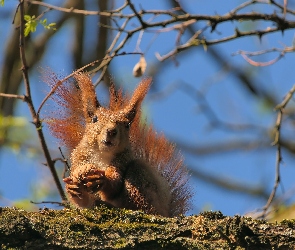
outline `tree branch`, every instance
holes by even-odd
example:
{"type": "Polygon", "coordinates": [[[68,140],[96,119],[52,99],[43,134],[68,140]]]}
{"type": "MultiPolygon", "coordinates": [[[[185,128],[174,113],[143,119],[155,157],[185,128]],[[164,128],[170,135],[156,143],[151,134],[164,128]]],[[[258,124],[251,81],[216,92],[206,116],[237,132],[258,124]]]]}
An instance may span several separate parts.
{"type": "Polygon", "coordinates": [[[103,207],[92,210],[69,209],[57,210],[45,209],[39,212],[27,212],[23,210],[4,208],[0,209],[0,244],[3,249],[28,249],[33,250],[46,249],[82,249],[86,250],[95,249],[199,249],[254,249],[258,250],[271,249],[293,249],[295,236],[294,221],[285,221],[281,223],[269,223],[259,220],[254,220],[249,217],[236,216],[232,217],[225,216],[218,212],[205,212],[196,216],[173,218],[166,218],[152,215],[148,215],[138,211],[129,211],[121,209],[107,209],[103,207]]]}
{"type": "Polygon", "coordinates": [[[22,65],[22,71],[26,92],[24,99],[28,105],[33,119],[33,124],[35,125],[36,129],[46,161],[54,180],[60,195],[63,201],[66,201],[67,199],[64,192],[55,169],[54,163],[52,160],[46,143],[42,129],[42,125],[38,115],[35,110],[32,99],[31,95],[30,84],[28,74],[28,69],[25,52],[24,25],[24,0],[19,0],[20,18],[20,30],[19,28],[20,33],[19,37],[20,47],[20,57],[22,65]]]}
{"type": "Polygon", "coordinates": [[[287,94],[284,99],[281,103],[277,105],[275,109],[278,111],[277,117],[275,125],[275,136],[273,144],[277,146],[276,161],[275,176],[275,180],[273,188],[268,200],[266,204],[262,209],[262,214],[261,212],[260,218],[265,218],[267,212],[271,204],[274,199],[277,189],[280,183],[281,178],[280,173],[280,165],[282,161],[281,146],[281,132],[282,118],[284,113],[284,109],[288,103],[291,99],[295,91],[295,84],[287,94]]]}

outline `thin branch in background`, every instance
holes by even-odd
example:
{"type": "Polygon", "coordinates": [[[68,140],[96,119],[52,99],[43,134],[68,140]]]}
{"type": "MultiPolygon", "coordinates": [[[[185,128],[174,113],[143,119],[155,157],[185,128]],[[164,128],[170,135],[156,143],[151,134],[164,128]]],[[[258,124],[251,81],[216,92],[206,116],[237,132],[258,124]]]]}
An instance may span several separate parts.
{"type": "MultiPolygon", "coordinates": [[[[142,40],[143,35],[146,30],[141,30],[139,34],[135,48],[135,51],[141,52],[140,45],[140,44],[142,40]]],[[[144,52],[144,54],[146,54],[151,46],[155,40],[157,38],[158,34],[155,34],[153,38],[151,40],[147,46],[147,47],[144,52]]],[[[150,22],[154,20],[158,15],[155,15],[149,19],[148,22],[150,22]]]]}
{"type": "Polygon", "coordinates": [[[295,91],[295,85],[293,85],[293,86],[287,94],[284,99],[280,104],[275,107],[275,110],[283,110],[286,106],[293,96],[295,91]]]}
{"type": "MultiPolygon", "coordinates": [[[[267,4],[272,4],[277,7],[281,9],[283,12],[284,13],[286,13],[295,14],[295,11],[291,10],[287,8],[287,2],[288,1],[284,0],[284,5],[281,5],[274,1],[274,0],[271,0],[267,1],[267,4]]],[[[284,16],[285,18],[285,15],[284,16]]]]}
{"type": "MultiPolygon", "coordinates": [[[[263,35],[279,31],[281,31],[282,30],[278,27],[276,28],[268,28],[264,30],[246,31],[244,32],[237,29],[236,29],[234,34],[220,39],[207,40],[204,38],[198,39],[193,37],[186,43],[176,47],[172,50],[166,54],[162,56],[158,55],[157,57],[159,61],[163,61],[168,59],[183,51],[195,46],[202,46],[206,48],[207,47],[213,45],[230,41],[236,39],[240,37],[249,36],[255,36],[262,37],[263,35]]],[[[209,27],[205,26],[204,29],[209,27]]],[[[198,34],[196,33],[196,35],[200,35],[198,34]]]]}
{"type": "Polygon", "coordinates": [[[37,115],[39,116],[41,110],[45,103],[50,97],[51,95],[55,93],[56,89],[60,86],[66,81],[72,77],[73,77],[73,75],[82,71],[88,67],[92,66],[96,63],[100,61],[101,60],[96,60],[84,66],[70,74],[61,80],[57,81],[57,83],[53,86],[51,90],[42,101],[37,111],[37,115]]]}
{"type": "MultiPolygon", "coordinates": [[[[100,82],[103,78],[107,70],[107,68],[111,60],[110,61],[111,52],[114,48],[116,44],[121,36],[121,35],[125,29],[129,21],[128,17],[122,25],[121,28],[122,31],[119,31],[116,35],[107,51],[106,50],[105,56],[102,60],[101,64],[96,68],[92,70],[89,72],[90,74],[98,72],[101,68],[102,70],[102,71],[98,79],[94,82],[94,86],[97,87],[100,82]],[[107,63],[103,63],[106,62],[103,60],[106,60],[107,63]]],[[[113,53],[112,55],[114,55],[113,53]]]]}
{"type": "Polygon", "coordinates": [[[231,153],[237,151],[247,151],[261,149],[266,149],[270,147],[270,143],[268,139],[264,140],[259,139],[247,140],[235,140],[223,142],[217,142],[204,144],[195,144],[191,145],[187,143],[180,139],[170,136],[169,137],[177,146],[183,152],[200,157],[206,157],[221,154],[231,153]]]}
{"type": "Polygon", "coordinates": [[[25,52],[25,48],[24,27],[25,26],[24,19],[24,0],[19,0],[20,18],[20,27],[19,29],[20,33],[19,37],[20,45],[20,55],[22,66],[21,71],[22,69],[23,78],[26,92],[25,96],[25,100],[30,110],[33,120],[33,124],[35,125],[36,129],[41,145],[48,166],[50,170],[60,195],[63,201],[66,201],[67,199],[61,184],[55,168],[54,163],[51,158],[46,142],[44,136],[38,114],[36,112],[33,104],[31,95],[30,84],[28,74],[28,69],[25,52]]]}
{"type": "MultiPolygon", "coordinates": [[[[292,197],[293,197],[295,193],[295,189],[294,187],[290,189],[282,195],[274,200],[272,203],[272,210],[267,212],[266,213],[262,218],[261,213],[260,215],[259,210],[256,210],[252,212],[246,214],[245,216],[249,216],[255,219],[259,219],[263,218],[269,220],[267,219],[272,219],[273,221],[274,217],[277,221],[277,216],[278,214],[280,218],[280,211],[283,205],[283,208],[287,208],[288,211],[290,208],[291,207],[286,207],[284,204],[292,197]]],[[[286,220],[288,218],[287,216],[286,220]]]]}
{"type": "Polygon", "coordinates": [[[50,11],[50,8],[45,9],[40,15],[39,15],[34,19],[36,20],[40,20],[46,13],[50,11]]]}
{"type": "Polygon", "coordinates": [[[102,69],[102,71],[99,78],[94,82],[94,86],[97,87],[97,86],[102,79],[107,69],[107,67],[110,63],[114,57],[130,55],[143,55],[143,53],[139,52],[123,52],[121,53],[114,53],[110,56],[106,56],[102,61],[106,60],[106,63],[102,63],[97,67],[88,72],[89,74],[93,74],[97,72],[102,69]]]}
{"type": "Polygon", "coordinates": [[[295,186],[294,186],[291,188],[279,197],[275,199],[275,201],[273,203],[273,207],[275,207],[279,208],[282,204],[286,204],[286,202],[294,197],[295,193],[295,186]]]}
{"type": "MultiPolygon", "coordinates": [[[[0,86],[1,92],[6,93],[16,94],[20,88],[21,84],[23,84],[22,80],[22,76],[20,72],[16,72],[14,69],[18,68],[21,64],[19,56],[19,52],[17,53],[18,44],[17,40],[19,36],[18,33],[19,25],[14,25],[17,27],[15,31],[13,26],[12,30],[12,34],[8,40],[7,39],[7,44],[2,56],[4,57],[2,72],[2,77],[0,80],[0,86]]],[[[55,36],[58,32],[53,32],[50,30],[45,30],[36,36],[31,36],[26,38],[26,46],[29,48],[34,48],[35,53],[31,53],[27,54],[30,65],[30,70],[34,70],[34,67],[39,63],[47,48],[47,46],[51,38],[55,36]]],[[[9,99],[0,97],[0,109],[2,109],[4,115],[13,115],[13,108],[15,103],[15,99],[9,99]]],[[[73,16],[67,13],[62,13],[56,21],[56,28],[58,29],[64,25],[64,24],[73,16]]],[[[75,1],[69,0],[65,2],[64,6],[69,8],[69,7],[77,5],[75,1]]],[[[38,5],[34,6],[30,5],[30,8],[27,9],[31,11],[37,16],[38,14],[37,10],[39,6],[38,5]]],[[[20,15],[17,15],[17,22],[20,23],[19,19],[20,15]]]]}
{"type": "Polygon", "coordinates": [[[276,194],[277,189],[280,183],[281,178],[280,175],[280,165],[282,161],[281,149],[281,145],[280,141],[281,137],[281,131],[282,119],[284,111],[284,109],[288,103],[291,99],[295,91],[295,84],[287,94],[282,102],[274,108],[278,111],[276,122],[275,125],[275,136],[273,144],[277,146],[276,161],[276,165],[275,172],[276,170],[275,176],[275,180],[273,188],[268,200],[266,204],[262,209],[262,212],[260,216],[261,218],[265,218],[266,215],[273,201],[276,194]]]}
{"type": "Polygon", "coordinates": [[[265,218],[269,209],[275,197],[277,189],[280,183],[281,178],[280,175],[280,165],[282,161],[281,148],[281,146],[279,142],[280,138],[281,125],[283,113],[284,112],[280,109],[278,112],[278,114],[275,127],[276,127],[276,131],[275,140],[273,143],[273,145],[277,145],[276,161],[275,174],[275,180],[273,188],[271,193],[268,199],[266,204],[262,209],[262,213],[260,216],[260,218],[265,218]]]}
{"type": "Polygon", "coordinates": [[[19,99],[23,101],[25,101],[25,96],[24,95],[20,95],[10,94],[0,93],[0,96],[8,98],[12,98],[19,99]]]}
{"type": "Polygon", "coordinates": [[[70,167],[67,160],[64,155],[61,149],[61,147],[58,147],[59,150],[62,157],[62,161],[64,164],[63,176],[62,174],[63,178],[63,180],[66,176],[66,171],[67,173],[70,169],[70,167]]]}
{"type": "MultiPolygon", "coordinates": [[[[118,37],[123,32],[127,33],[126,37],[117,47],[113,52],[112,56],[117,53],[136,32],[146,30],[146,28],[159,27],[167,27],[167,31],[173,30],[177,29],[179,31],[176,40],[176,44],[175,48],[165,55],[156,54],[158,60],[163,61],[174,56],[180,52],[195,46],[204,46],[205,50],[207,46],[208,46],[233,40],[234,39],[245,36],[251,36],[255,35],[261,38],[263,35],[272,33],[278,31],[282,31],[293,28],[295,27],[295,22],[285,19],[274,12],[273,14],[267,14],[254,12],[250,12],[238,14],[238,11],[253,4],[253,5],[258,3],[265,4],[270,2],[268,1],[249,1],[242,4],[228,13],[221,15],[195,15],[187,13],[184,15],[177,15],[175,12],[178,8],[170,10],[143,10],[137,11],[133,4],[130,0],[126,0],[122,6],[115,10],[99,12],[100,11],[92,11],[80,10],[73,8],[64,8],[37,1],[25,0],[27,2],[43,6],[52,9],[68,13],[73,13],[87,15],[102,15],[110,17],[114,20],[117,18],[126,20],[124,27],[132,19],[136,17],[141,25],[133,30],[126,30],[122,27],[118,33],[118,37]],[[264,30],[259,30],[241,31],[236,28],[233,35],[219,39],[209,40],[204,37],[199,38],[199,35],[210,26],[213,32],[217,25],[230,21],[238,21],[240,20],[263,21],[271,21],[277,26],[273,28],[267,28],[264,30]],[[208,21],[208,23],[203,29],[196,31],[192,37],[184,44],[180,44],[180,40],[185,28],[197,21],[208,21]],[[168,15],[170,18],[159,22],[143,21],[144,14],[151,14],[155,16],[162,15],[168,15]],[[133,14],[123,14],[122,11],[128,6],[133,12],[133,14]],[[174,26],[170,27],[168,26],[174,23],[174,26]]],[[[105,68],[109,65],[110,61],[108,57],[111,55],[106,55],[98,69],[104,69],[103,72],[107,72],[105,68]]],[[[284,13],[289,12],[285,1],[283,6],[278,5],[273,1],[271,1],[275,6],[281,9],[284,13]]],[[[254,65],[261,66],[265,66],[275,62],[283,56],[280,56],[279,58],[268,63],[264,63],[256,64],[250,60],[247,60],[254,65]]],[[[110,54],[110,52],[116,43],[112,43],[108,51],[110,54]]],[[[103,76],[102,74],[99,78],[101,80],[103,76]]]]}
{"type": "Polygon", "coordinates": [[[94,86],[97,87],[98,85],[102,80],[107,70],[108,66],[107,64],[106,66],[104,66],[101,72],[99,77],[98,78],[94,83],[94,86]]]}
{"type": "Polygon", "coordinates": [[[139,34],[135,48],[135,51],[140,52],[141,52],[140,46],[140,42],[141,43],[144,32],[144,30],[141,30],[139,34]]]}
{"type": "Polygon", "coordinates": [[[92,15],[109,16],[107,17],[113,16],[117,16],[121,18],[129,17],[131,16],[127,15],[120,14],[121,10],[125,8],[127,6],[125,2],[122,7],[117,9],[118,13],[114,10],[112,12],[100,11],[93,11],[81,10],[73,8],[66,8],[60,7],[46,3],[40,1],[24,0],[26,2],[33,4],[39,5],[47,8],[51,10],[56,10],[62,12],[68,13],[72,13],[86,15],[92,15]]]}
{"type": "Polygon", "coordinates": [[[260,2],[261,1],[251,0],[250,1],[242,3],[242,4],[233,9],[227,14],[232,15],[233,15],[237,13],[239,11],[253,4],[260,2]]]}
{"type": "Polygon", "coordinates": [[[108,11],[111,13],[119,13],[120,12],[128,6],[128,2],[129,1],[125,0],[125,3],[120,7],[116,9],[108,11]]]}
{"type": "MultiPolygon", "coordinates": [[[[51,5],[39,1],[25,0],[30,3],[33,4],[41,5],[48,8],[69,13],[73,13],[87,15],[101,15],[120,18],[131,19],[136,16],[141,25],[135,29],[128,31],[129,36],[137,32],[146,28],[159,27],[166,27],[172,24],[191,22],[200,21],[208,21],[208,24],[214,32],[216,26],[229,21],[251,20],[252,21],[271,21],[278,27],[272,28],[268,28],[264,30],[252,30],[243,32],[236,29],[234,34],[230,36],[215,40],[197,39],[196,40],[181,46],[176,47],[178,52],[179,52],[189,47],[201,45],[205,45],[207,46],[225,42],[244,36],[249,36],[256,35],[260,37],[264,35],[278,31],[282,31],[293,28],[295,27],[295,22],[285,19],[274,12],[273,14],[268,14],[253,12],[237,14],[237,11],[251,4],[262,3],[267,4],[263,1],[254,1],[243,4],[232,11],[223,15],[192,15],[194,14],[179,15],[175,14],[173,10],[147,10],[149,11],[143,10],[137,11],[131,1],[127,1],[117,10],[106,12],[79,10],[72,8],[64,8],[51,5]],[[144,14],[161,15],[169,15],[171,18],[158,22],[148,22],[143,21],[144,14]],[[122,10],[126,8],[128,5],[134,13],[132,14],[122,14],[122,10]]],[[[281,7],[284,12],[289,12],[285,5],[281,7]]],[[[168,55],[163,57],[167,60],[168,55]]],[[[278,7],[281,5],[274,5],[278,7]]]]}
{"type": "Polygon", "coordinates": [[[16,23],[15,22],[16,17],[19,10],[20,4],[21,3],[19,3],[16,8],[14,14],[12,24],[16,23]]]}
{"type": "Polygon", "coordinates": [[[254,66],[267,66],[271,65],[275,63],[285,56],[286,53],[294,52],[295,51],[295,47],[293,46],[289,47],[285,47],[284,49],[273,48],[271,49],[254,52],[239,51],[233,54],[234,55],[240,54],[248,63],[254,66]],[[267,62],[257,62],[249,58],[249,56],[255,56],[265,54],[271,52],[276,52],[274,51],[280,52],[279,56],[276,58],[267,62]]]}
{"type": "Polygon", "coordinates": [[[150,95],[150,99],[160,99],[176,91],[180,91],[184,93],[198,103],[200,112],[208,119],[209,123],[209,129],[213,128],[217,128],[229,131],[242,132],[246,130],[256,130],[262,132],[266,130],[265,127],[252,124],[236,124],[221,120],[210,105],[207,100],[204,94],[200,91],[196,89],[191,85],[183,81],[170,85],[166,90],[165,90],[156,94],[150,95]]]}
{"type": "Polygon", "coordinates": [[[189,169],[192,176],[206,182],[210,183],[219,188],[222,188],[226,190],[238,193],[241,193],[261,198],[262,197],[266,199],[267,199],[268,195],[267,191],[261,186],[252,186],[248,184],[244,183],[244,184],[239,181],[234,180],[229,178],[221,178],[220,175],[216,176],[213,175],[200,170],[198,167],[194,167],[190,166],[189,169]]]}
{"type": "Polygon", "coordinates": [[[241,54],[248,55],[252,57],[252,56],[256,56],[261,55],[272,52],[281,52],[279,53],[285,52],[283,53],[290,52],[294,52],[294,50],[295,50],[293,46],[291,47],[287,47],[283,49],[275,48],[274,48],[263,50],[252,52],[240,50],[234,53],[232,53],[233,56],[241,54]]]}
{"type": "Polygon", "coordinates": [[[244,54],[241,54],[241,55],[247,62],[253,66],[259,67],[257,66],[262,67],[269,66],[275,63],[281,59],[284,55],[285,54],[281,54],[276,58],[267,62],[257,62],[253,60],[252,60],[244,54]]]}
{"type": "Polygon", "coordinates": [[[143,21],[140,13],[136,11],[135,7],[134,6],[131,2],[130,0],[127,0],[127,2],[129,6],[134,13],[137,18],[139,21],[142,27],[140,28],[145,29],[147,26],[146,22],[143,21]]]}
{"type": "MultiPolygon", "coordinates": [[[[113,55],[106,58],[100,60],[96,60],[84,66],[79,69],[75,70],[75,71],[64,78],[60,80],[58,80],[56,84],[53,86],[51,90],[45,97],[42,101],[37,111],[37,115],[39,116],[42,108],[46,102],[50,97],[50,96],[54,94],[57,88],[60,86],[65,82],[76,74],[91,66],[95,65],[95,64],[100,61],[107,60],[109,64],[110,63],[111,59],[115,57],[116,56],[121,56],[138,54],[142,55],[142,53],[140,52],[131,52],[125,53],[127,52],[123,52],[119,54],[113,54],[113,55]]],[[[92,74],[100,70],[102,64],[100,64],[100,66],[88,72],[88,74],[92,74]]],[[[96,82],[97,82],[99,83],[103,76],[105,72],[103,71],[100,77],[96,82]]],[[[108,64],[104,65],[104,66],[108,65],[108,64]]],[[[94,84],[96,87],[96,83],[94,84]]]]}
{"type": "Polygon", "coordinates": [[[62,202],[50,201],[46,201],[38,202],[30,201],[30,203],[38,205],[43,204],[54,204],[65,207],[65,203],[67,202],[62,202]]]}
{"type": "MultiPolygon", "coordinates": [[[[119,27],[115,27],[101,23],[99,21],[98,26],[99,26],[110,30],[123,32],[128,33],[126,30],[123,30],[119,27]]],[[[114,22],[116,21],[114,20],[113,20],[114,22]]]]}
{"type": "Polygon", "coordinates": [[[118,41],[122,33],[125,29],[129,21],[129,19],[126,19],[124,23],[122,24],[120,28],[123,31],[118,32],[112,42],[110,46],[106,52],[106,55],[109,55],[110,53],[114,48],[114,47],[118,41]]]}
{"type": "Polygon", "coordinates": [[[286,17],[287,7],[287,5],[288,1],[286,0],[284,0],[284,4],[283,8],[285,9],[283,9],[284,19],[286,17]]]}

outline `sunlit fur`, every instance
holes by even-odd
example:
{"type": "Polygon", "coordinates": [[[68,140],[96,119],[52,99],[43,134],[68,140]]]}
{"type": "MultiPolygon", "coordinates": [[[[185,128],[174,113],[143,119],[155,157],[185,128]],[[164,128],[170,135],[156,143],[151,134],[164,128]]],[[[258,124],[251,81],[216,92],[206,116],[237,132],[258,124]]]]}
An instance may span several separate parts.
{"type": "MultiPolygon", "coordinates": [[[[139,209],[149,213],[167,216],[173,216],[184,213],[190,208],[191,190],[188,185],[188,178],[187,171],[183,164],[182,157],[176,150],[174,145],[167,141],[164,135],[156,133],[153,128],[141,120],[141,104],[151,84],[151,79],[144,79],[135,90],[131,98],[124,97],[121,91],[116,91],[112,86],[110,90],[110,100],[109,107],[102,107],[98,101],[91,80],[87,74],[79,73],[74,75],[76,84],[70,81],[65,83],[57,89],[53,99],[56,104],[57,109],[47,116],[47,122],[50,130],[54,136],[58,138],[71,153],[71,173],[66,185],[70,200],[79,207],[91,207],[102,202],[107,205],[135,210],[139,209]],[[82,187],[81,180],[95,169],[99,169],[104,176],[98,179],[98,188],[93,193],[82,187]],[[79,187],[80,194],[76,196],[71,192],[79,187]]],[[[58,80],[54,74],[50,73],[45,81],[52,87],[58,80]]]]}

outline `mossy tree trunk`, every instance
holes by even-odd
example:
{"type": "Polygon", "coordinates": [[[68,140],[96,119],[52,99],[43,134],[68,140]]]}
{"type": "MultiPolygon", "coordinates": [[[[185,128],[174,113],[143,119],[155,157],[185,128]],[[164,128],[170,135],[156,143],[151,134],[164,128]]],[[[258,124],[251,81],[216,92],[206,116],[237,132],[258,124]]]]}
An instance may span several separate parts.
{"type": "Polygon", "coordinates": [[[169,249],[295,249],[295,221],[285,221],[279,224],[271,223],[240,216],[228,217],[224,216],[219,212],[208,212],[195,216],[172,218],[166,218],[145,214],[140,212],[117,209],[108,209],[103,207],[92,210],[82,209],[69,209],[57,210],[45,209],[39,212],[32,212],[11,208],[0,208],[0,249],[7,249],[132,249],[158,249],[162,248],[169,249]]]}

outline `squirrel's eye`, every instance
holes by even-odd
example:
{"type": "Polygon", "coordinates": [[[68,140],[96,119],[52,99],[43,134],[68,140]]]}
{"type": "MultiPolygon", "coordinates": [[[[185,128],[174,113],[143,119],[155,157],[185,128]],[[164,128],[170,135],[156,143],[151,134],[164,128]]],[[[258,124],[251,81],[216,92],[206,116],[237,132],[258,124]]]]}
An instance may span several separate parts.
{"type": "Polygon", "coordinates": [[[95,123],[99,120],[98,119],[96,115],[95,114],[92,118],[92,122],[95,123]]]}
{"type": "Polygon", "coordinates": [[[131,123],[129,122],[127,123],[125,123],[125,128],[129,129],[131,125],[131,123]]]}

